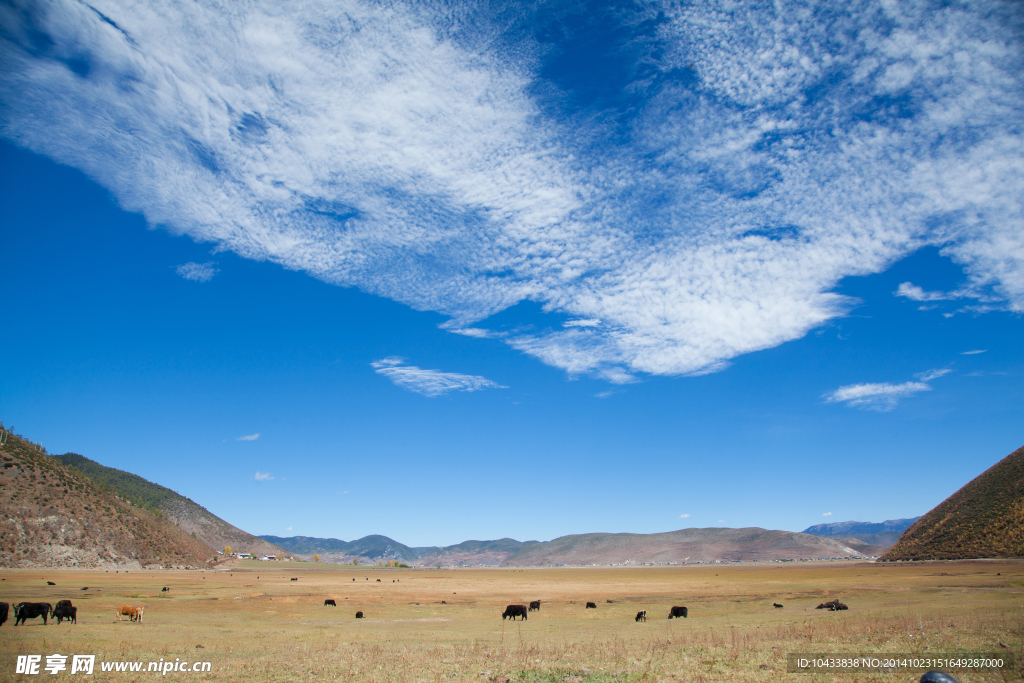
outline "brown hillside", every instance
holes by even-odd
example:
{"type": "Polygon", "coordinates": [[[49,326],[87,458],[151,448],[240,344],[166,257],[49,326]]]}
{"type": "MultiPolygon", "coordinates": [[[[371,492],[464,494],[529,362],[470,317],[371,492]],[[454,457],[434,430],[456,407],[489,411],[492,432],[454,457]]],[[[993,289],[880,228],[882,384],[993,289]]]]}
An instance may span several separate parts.
{"type": "Polygon", "coordinates": [[[600,533],[564,536],[548,542],[527,546],[504,561],[502,566],[534,566],[636,563],[695,562],[834,558],[860,557],[860,552],[832,539],[807,534],[750,527],[738,529],[724,528],[694,528],[656,534],[600,533]]]}
{"type": "Polygon", "coordinates": [[[216,556],[209,547],[161,516],[133,506],[96,486],[91,480],[75,469],[67,467],[33,444],[5,431],[6,444],[0,446],[0,567],[19,568],[51,567],[118,568],[142,568],[148,565],[167,567],[206,567],[216,556]]]}
{"type": "Polygon", "coordinates": [[[291,556],[284,549],[235,527],[200,505],[174,491],[129,472],[105,466],[75,452],[53,456],[62,463],[84,474],[100,488],[116,494],[123,500],[149,511],[157,511],[185,531],[215,550],[220,550],[229,545],[234,551],[262,555],[291,556]]]}
{"type": "Polygon", "coordinates": [[[882,561],[914,560],[1024,557],[1024,447],[1018,449],[971,481],[912,525],[883,557],[882,561]]]}

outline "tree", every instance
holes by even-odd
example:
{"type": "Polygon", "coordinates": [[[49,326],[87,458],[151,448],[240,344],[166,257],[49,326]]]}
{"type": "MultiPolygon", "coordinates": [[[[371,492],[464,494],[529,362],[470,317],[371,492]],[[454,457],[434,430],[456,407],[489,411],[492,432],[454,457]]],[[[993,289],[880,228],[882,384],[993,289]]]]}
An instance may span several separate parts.
{"type": "Polygon", "coordinates": [[[224,554],[226,555],[230,555],[232,551],[232,549],[230,545],[226,545],[224,549],[224,554]]]}
{"type": "Polygon", "coordinates": [[[353,565],[356,566],[360,563],[359,562],[358,558],[354,558],[352,562],[353,565]]]}
{"type": "Polygon", "coordinates": [[[313,559],[314,562],[316,563],[320,562],[320,555],[318,554],[314,554],[313,559]]]}

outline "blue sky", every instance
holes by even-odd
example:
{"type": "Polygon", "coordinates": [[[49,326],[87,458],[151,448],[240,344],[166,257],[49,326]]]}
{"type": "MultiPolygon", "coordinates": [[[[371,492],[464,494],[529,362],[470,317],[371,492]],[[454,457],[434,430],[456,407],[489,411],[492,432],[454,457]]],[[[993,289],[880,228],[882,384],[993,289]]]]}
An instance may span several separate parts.
{"type": "Polygon", "coordinates": [[[921,514],[1024,442],[1024,134],[1024,16],[1018,3],[868,3],[854,10],[813,2],[746,6],[606,3],[460,4],[297,3],[284,13],[275,5],[81,3],[56,1],[11,3],[0,17],[0,206],[5,260],[0,279],[7,324],[0,348],[8,362],[0,382],[0,419],[54,452],[74,451],[171,487],[252,533],[352,538],[379,532],[414,546],[509,536],[522,540],[593,531],[653,532],[693,526],[754,526],[798,530],[824,521],[873,521],[921,514]]]}

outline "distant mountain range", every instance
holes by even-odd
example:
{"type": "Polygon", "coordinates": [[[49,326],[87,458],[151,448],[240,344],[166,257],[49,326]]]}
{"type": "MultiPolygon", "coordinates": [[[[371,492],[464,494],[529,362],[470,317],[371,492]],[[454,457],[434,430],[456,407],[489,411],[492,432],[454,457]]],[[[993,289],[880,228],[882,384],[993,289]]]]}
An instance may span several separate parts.
{"type": "Polygon", "coordinates": [[[814,525],[804,530],[805,533],[834,539],[851,546],[868,555],[880,555],[898,541],[904,531],[921,517],[894,519],[879,523],[848,521],[814,525]]]}
{"type": "Polygon", "coordinates": [[[881,559],[889,561],[911,560],[1024,557],[1024,447],[1021,447],[972,480],[913,524],[881,559]]]}
{"type": "Polygon", "coordinates": [[[323,561],[351,561],[355,558],[365,562],[373,562],[397,560],[408,564],[423,565],[441,564],[447,566],[467,563],[497,565],[526,546],[538,541],[521,542],[507,538],[491,541],[480,541],[472,540],[446,547],[409,547],[386,536],[372,535],[356,540],[347,542],[340,539],[297,536],[293,537],[282,537],[265,535],[260,538],[283,548],[292,553],[308,556],[318,553],[323,561]]]}
{"type": "Polygon", "coordinates": [[[327,562],[351,562],[354,558],[364,563],[397,560],[413,566],[452,565],[517,566],[553,566],[557,565],[669,563],[750,560],[841,558],[863,556],[861,551],[834,540],[813,535],[751,527],[743,529],[690,529],[656,534],[600,533],[563,536],[547,542],[528,541],[522,542],[507,538],[493,541],[470,541],[447,547],[410,547],[384,536],[375,535],[349,542],[333,539],[267,536],[260,537],[294,553],[309,556],[315,553],[327,562]]]}

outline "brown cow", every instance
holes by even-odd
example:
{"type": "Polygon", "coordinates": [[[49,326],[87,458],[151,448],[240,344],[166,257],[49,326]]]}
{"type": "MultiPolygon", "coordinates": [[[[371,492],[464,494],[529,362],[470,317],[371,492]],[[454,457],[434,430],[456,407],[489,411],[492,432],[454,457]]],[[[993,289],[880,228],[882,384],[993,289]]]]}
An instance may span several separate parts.
{"type": "Polygon", "coordinates": [[[133,621],[136,613],[136,608],[129,605],[121,605],[116,608],[115,617],[116,621],[122,621],[121,616],[129,616],[130,620],[133,621]]]}

